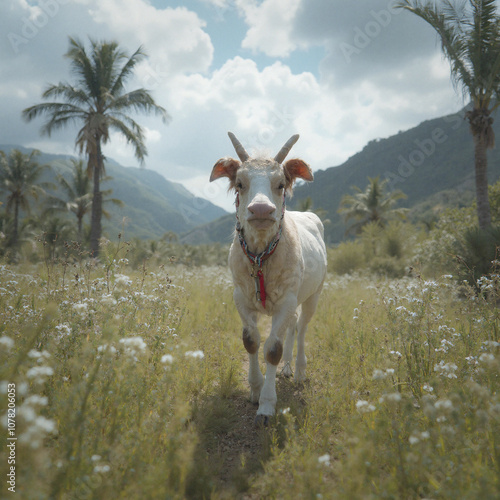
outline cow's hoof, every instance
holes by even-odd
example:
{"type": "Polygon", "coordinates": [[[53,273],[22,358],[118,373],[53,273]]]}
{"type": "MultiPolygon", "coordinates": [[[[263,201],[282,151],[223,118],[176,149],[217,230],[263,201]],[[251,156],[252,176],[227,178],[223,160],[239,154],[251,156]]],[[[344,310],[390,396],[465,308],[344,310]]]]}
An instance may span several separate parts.
{"type": "Polygon", "coordinates": [[[269,425],[270,420],[270,416],[266,415],[262,415],[260,414],[255,417],[255,421],[254,422],[256,427],[262,428],[264,427],[268,427],[269,425]]]}
{"type": "Polygon", "coordinates": [[[285,378],[289,378],[293,376],[293,371],[290,365],[290,362],[286,362],[281,372],[281,373],[285,378]]]}

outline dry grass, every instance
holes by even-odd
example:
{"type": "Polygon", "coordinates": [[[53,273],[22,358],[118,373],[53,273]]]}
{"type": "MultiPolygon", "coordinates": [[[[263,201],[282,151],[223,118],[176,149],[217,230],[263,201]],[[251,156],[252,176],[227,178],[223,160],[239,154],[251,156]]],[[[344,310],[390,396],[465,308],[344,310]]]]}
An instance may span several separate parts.
{"type": "MultiPolygon", "coordinates": [[[[133,271],[118,257],[103,266],[82,261],[65,265],[49,263],[38,268],[2,266],[0,277],[0,353],[1,415],[7,412],[6,384],[16,384],[16,491],[20,498],[60,499],[269,498],[498,498],[500,491],[500,430],[499,371],[497,281],[490,279],[479,296],[460,297],[452,280],[445,278],[430,282],[420,278],[375,282],[367,278],[330,278],[307,336],[308,380],[304,386],[279,378],[277,415],[268,429],[255,429],[253,423],[256,407],[247,401],[246,354],[240,339],[240,322],[232,301],[232,287],[225,267],[200,268],[166,267],[133,271]]],[[[0,452],[1,473],[6,473],[7,454],[3,445],[0,452]]],[[[7,442],[7,428],[1,426],[3,444],[7,442]]]]}

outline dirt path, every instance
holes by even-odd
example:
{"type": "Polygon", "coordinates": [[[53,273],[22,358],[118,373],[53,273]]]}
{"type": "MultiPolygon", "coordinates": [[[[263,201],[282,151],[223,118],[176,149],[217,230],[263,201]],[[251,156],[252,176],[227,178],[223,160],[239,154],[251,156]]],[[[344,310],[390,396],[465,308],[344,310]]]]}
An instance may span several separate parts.
{"type": "MultiPolygon", "coordinates": [[[[283,423],[280,419],[279,410],[290,407],[295,415],[302,413],[305,409],[305,402],[302,395],[303,386],[295,384],[292,380],[280,376],[277,381],[278,407],[278,416],[274,418],[268,428],[258,428],[253,424],[258,406],[249,402],[248,391],[237,393],[226,400],[230,412],[235,417],[226,432],[220,432],[207,450],[209,459],[219,464],[216,476],[216,489],[221,498],[253,499],[258,497],[252,496],[250,487],[254,479],[262,472],[265,462],[271,458],[271,444],[273,436],[283,443],[285,438],[283,423]]],[[[246,381],[247,371],[242,368],[241,375],[246,381]]]]}
{"type": "MultiPolygon", "coordinates": [[[[302,395],[303,386],[295,384],[292,380],[280,376],[277,380],[278,403],[277,408],[278,416],[274,418],[268,428],[256,428],[254,421],[258,406],[249,402],[249,391],[247,379],[249,363],[246,354],[237,373],[237,386],[245,389],[234,392],[230,397],[213,399],[207,402],[201,410],[205,414],[201,417],[204,423],[201,427],[202,451],[206,454],[205,459],[212,475],[212,482],[216,492],[216,498],[251,500],[258,497],[251,494],[251,483],[262,472],[264,464],[271,456],[271,444],[273,436],[278,438],[278,442],[284,442],[285,433],[282,420],[280,423],[279,409],[290,408],[294,415],[301,414],[305,409],[305,402],[302,395]]],[[[263,318],[259,327],[265,339],[272,323],[270,318],[263,318]]],[[[261,364],[261,368],[265,373],[265,367],[261,364]]],[[[277,373],[281,372],[281,363],[277,373]]]]}

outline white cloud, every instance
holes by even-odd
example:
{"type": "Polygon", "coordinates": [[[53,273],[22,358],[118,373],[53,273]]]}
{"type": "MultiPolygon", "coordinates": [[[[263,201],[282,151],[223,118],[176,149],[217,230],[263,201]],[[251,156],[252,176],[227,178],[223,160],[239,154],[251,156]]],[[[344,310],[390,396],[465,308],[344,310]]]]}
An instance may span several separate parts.
{"type": "MultiPolygon", "coordinates": [[[[210,74],[179,75],[171,80],[168,92],[161,95],[167,109],[173,116],[172,124],[159,132],[156,143],[148,138],[149,157],[147,165],[231,211],[233,200],[225,194],[226,184],[221,180],[222,189],[212,192],[208,179],[212,166],[219,157],[236,155],[226,135],[228,130],[233,131],[250,153],[262,152],[273,155],[291,135],[298,133],[302,136],[291,154],[304,158],[316,170],[340,164],[374,138],[386,137],[408,128],[429,117],[429,113],[436,116],[447,113],[451,107],[459,108],[460,104],[449,84],[449,78],[437,58],[423,59],[408,67],[388,69],[387,74],[352,82],[349,88],[337,88],[307,72],[293,73],[290,67],[280,62],[259,69],[253,60],[235,57],[210,74]],[[426,75],[426,83],[416,88],[413,82],[422,76],[426,75]]],[[[128,161],[114,155],[125,164],[132,164],[132,158],[128,161]]],[[[153,128],[153,123],[146,119],[145,126],[153,128]]]]}
{"type": "Polygon", "coordinates": [[[260,51],[271,57],[286,57],[301,45],[293,36],[293,26],[297,12],[302,0],[265,0],[259,3],[255,0],[250,1],[246,0],[236,0],[237,6],[243,13],[249,28],[242,43],[242,47],[256,51],[260,51]]]}
{"type": "Polygon", "coordinates": [[[207,70],[211,63],[213,55],[213,48],[209,36],[204,30],[206,24],[196,13],[183,7],[158,9],[144,0],[79,0],[86,2],[89,6],[89,12],[95,22],[106,25],[112,34],[134,50],[140,45],[144,45],[150,57],[148,61],[149,70],[144,70],[148,76],[152,71],[158,77],[184,72],[203,72],[207,70]]]}

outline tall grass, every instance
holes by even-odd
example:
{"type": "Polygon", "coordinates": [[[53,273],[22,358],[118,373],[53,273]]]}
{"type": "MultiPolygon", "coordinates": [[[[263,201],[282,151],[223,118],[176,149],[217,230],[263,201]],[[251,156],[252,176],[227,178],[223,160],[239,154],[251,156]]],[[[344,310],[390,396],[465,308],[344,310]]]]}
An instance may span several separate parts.
{"type": "MultiPolygon", "coordinates": [[[[256,408],[247,401],[246,354],[240,340],[240,322],[232,301],[232,288],[226,267],[143,266],[133,271],[126,258],[126,247],[118,245],[106,251],[101,264],[83,259],[0,267],[0,403],[1,433],[0,466],[3,479],[7,470],[7,386],[16,386],[16,492],[20,498],[40,499],[289,498],[433,498],[498,498],[500,494],[500,441],[498,280],[495,275],[482,279],[479,293],[463,294],[450,277],[428,280],[418,276],[389,280],[330,276],[307,335],[308,381],[303,385],[279,379],[277,415],[268,429],[258,430],[251,425],[256,408]]],[[[10,492],[2,479],[2,498],[10,492]]]]}

